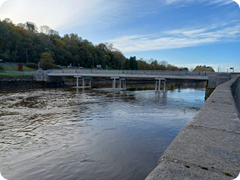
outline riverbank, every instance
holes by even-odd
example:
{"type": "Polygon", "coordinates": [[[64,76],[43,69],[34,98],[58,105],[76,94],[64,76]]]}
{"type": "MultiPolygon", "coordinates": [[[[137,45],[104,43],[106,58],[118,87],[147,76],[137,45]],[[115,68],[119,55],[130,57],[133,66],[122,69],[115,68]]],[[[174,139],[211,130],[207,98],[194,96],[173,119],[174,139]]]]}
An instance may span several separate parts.
{"type": "Polygon", "coordinates": [[[232,94],[235,83],[237,79],[235,78],[217,87],[207,100],[202,107],[189,123],[185,126],[160,158],[158,166],[149,174],[146,180],[177,179],[192,179],[231,180],[237,177],[240,171],[240,123],[239,112],[236,105],[235,100],[232,94]]]}

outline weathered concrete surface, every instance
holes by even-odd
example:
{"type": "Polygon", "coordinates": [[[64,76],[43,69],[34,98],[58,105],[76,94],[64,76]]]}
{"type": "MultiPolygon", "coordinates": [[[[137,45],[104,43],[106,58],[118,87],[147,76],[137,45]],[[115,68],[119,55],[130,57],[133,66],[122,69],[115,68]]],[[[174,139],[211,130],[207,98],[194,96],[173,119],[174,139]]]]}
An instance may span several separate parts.
{"type": "Polygon", "coordinates": [[[202,107],[189,123],[186,125],[164,153],[160,159],[158,165],[149,175],[146,179],[148,180],[165,179],[208,179],[214,180],[225,179],[233,179],[237,177],[240,171],[240,123],[239,112],[237,109],[236,104],[232,92],[231,87],[236,80],[235,78],[217,87],[202,107]]]}
{"type": "Polygon", "coordinates": [[[240,78],[238,78],[238,80],[233,84],[232,88],[233,94],[237,104],[239,112],[240,110],[240,78]]]}

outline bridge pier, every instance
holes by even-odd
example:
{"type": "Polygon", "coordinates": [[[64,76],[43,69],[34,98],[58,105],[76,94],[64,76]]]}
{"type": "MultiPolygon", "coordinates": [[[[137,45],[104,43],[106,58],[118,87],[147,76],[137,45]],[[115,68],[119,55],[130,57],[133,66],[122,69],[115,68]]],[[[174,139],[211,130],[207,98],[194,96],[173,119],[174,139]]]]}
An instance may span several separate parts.
{"type": "Polygon", "coordinates": [[[120,80],[118,81],[118,85],[117,89],[120,90],[126,90],[126,79],[125,78],[115,77],[111,77],[112,80],[113,78],[113,83],[112,87],[114,91],[116,88],[116,80],[120,80]]]}
{"type": "Polygon", "coordinates": [[[116,87],[116,79],[118,79],[118,77],[111,77],[113,80],[113,86],[112,87],[114,91],[116,87]]]}
{"type": "Polygon", "coordinates": [[[83,88],[91,88],[91,77],[84,77],[78,76],[74,76],[76,79],[76,88],[81,88],[85,89],[83,88]],[[79,78],[82,78],[82,86],[80,87],[79,86],[79,78]],[[85,80],[90,80],[88,82],[88,86],[85,86],[85,80]]]}
{"type": "Polygon", "coordinates": [[[159,93],[161,93],[161,82],[163,82],[163,88],[162,92],[165,93],[167,92],[167,86],[166,88],[167,80],[166,79],[160,78],[155,78],[155,91],[159,93]]]}
{"type": "Polygon", "coordinates": [[[122,90],[120,89],[126,90],[126,79],[124,78],[119,78],[118,89],[119,89],[122,90]]]}
{"type": "Polygon", "coordinates": [[[79,77],[82,77],[80,76],[74,76],[76,79],[76,87],[79,88],[79,77]]]}

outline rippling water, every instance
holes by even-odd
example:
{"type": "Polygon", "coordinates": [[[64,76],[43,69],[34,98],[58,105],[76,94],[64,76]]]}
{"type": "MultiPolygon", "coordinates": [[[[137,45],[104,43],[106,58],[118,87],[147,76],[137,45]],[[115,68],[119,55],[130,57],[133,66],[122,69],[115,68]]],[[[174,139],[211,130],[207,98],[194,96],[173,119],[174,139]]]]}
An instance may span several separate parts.
{"type": "Polygon", "coordinates": [[[117,94],[104,89],[91,90],[87,91],[68,89],[33,89],[31,90],[0,91],[0,98],[0,170],[3,176],[9,180],[25,180],[42,179],[57,180],[61,179],[72,180],[78,179],[89,180],[105,180],[109,179],[122,180],[143,179],[156,167],[158,159],[175,137],[202,105],[204,102],[204,89],[184,89],[178,92],[178,90],[168,91],[167,97],[160,97],[156,96],[154,91],[135,91],[117,94]]]}

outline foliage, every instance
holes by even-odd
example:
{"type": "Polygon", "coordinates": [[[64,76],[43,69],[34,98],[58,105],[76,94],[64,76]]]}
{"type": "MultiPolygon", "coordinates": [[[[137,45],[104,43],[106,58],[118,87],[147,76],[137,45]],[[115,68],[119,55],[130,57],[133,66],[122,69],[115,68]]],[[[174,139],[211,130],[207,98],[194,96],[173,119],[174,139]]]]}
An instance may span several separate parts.
{"type": "Polygon", "coordinates": [[[138,63],[135,56],[133,57],[128,58],[130,59],[126,59],[123,65],[123,69],[126,70],[138,70],[138,63]]]}
{"type": "Polygon", "coordinates": [[[4,70],[4,69],[0,64],[0,70],[4,70]]]}
{"type": "Polygon", "coordinates": [[[148,60],[148,62],[144,61],[146,60],[141,59],[136,62],[138,62],[138,66],[139,70],[180,70],[179,68],[173,65],[169,64],[167,63],[169,62],[163,61],[157,62],[159,61],[152,59],[148,60]]]}
{"type": "Polygon", "coordinates": [[[64,69],[62,67],[58,65],[54,65],[54,69],[64,69]]]}
{"type": "MultiPolygon", "coordinates": [[[[69,66],[70,64],[74,67],[95,68],[99,64],[103,69],[107,69],[152,70],[179,70],[178,67],[169,64],[165,61],[160,62],[154,59],[146,60],[141,59],[137,60],[135,56],[131,57],[128,59],[117,49],[113,47],[113,44],[105,43],[101,43],[97,45],[93,45],[93,43],[73,33],[64,35],[63,37],[59,36],[58,32],[45,25],[38,28],[34,23],[30,22],[15,24],[14,25],[8,17],[2,21],[0,19],[0,58],[4,62],[27,63],[27,64],[32,63],[28,67],[33,67],[33,63],[37,64],[41,61],[42,68],[55,68],[54,64],[64,66],[69,66]]],[[[213,68],[206,67],[205,69],[199,68],[203,71],[209,71],[213,68]]],[[[181,70],[188,70],[187,69],[180,69],[181,70]]]]}
{"type": "Polygon", "coordinates": [[[50,64],[54,64],[54,60],[51,54],[46,52],[42,53],[41,56],[40,63],[43,64],[47,64],[45,63],[50,64]]]}
{"type": "Polygon", "coordinates": [[[55,65],[47,62],[42,62],[44,63],[40,63],[40,67],[44,70],[50,69],[54,69],[55,67],[55,65]]]}
{"type": "Polygon", "coordinates": [[[38,65],[35,63],[28,63],[24,65],[27,67],[32,68],[33,68],[37,69],[38,65]]]}
{"type": "Polygon", "coordinates": [[[114,48],[112,44],[105,43],[101,43],[98,45],[93,46],[92,42],[83,39],[76,34],[67,34],[62,37],[59,36],[57,31],[53,30],[49,26],[44,25],[39,28],[37,28],[35,24],[30,22],[16,24],[15,26],[10,19],[6,19],[0,22],[0,58],[5,62],[38,63],[42,57],[41,57],[43,53],[49,53],[53,58],[55,64],[60,65],[67,66],[71,64],[74,66],[88,68],[94,68],[98,65],[101,65],[104,70],[107,66],[112,69],[121,69],[126,59],[122,53],[118,50],[114,48]]]}
{"type": "Polygon", "coordinates": [[[207,65],[202,66],[200,65],[196,67],[193,71],[198,71],[196,72],[202,71],[215,72],[212,67],[206,66],[207,65]]]}
{"type": "Polygon", "coordinates": [[[186,67],[183,67],[178,69],[181,71],[188,71],[190,70],[186,67]]]}

